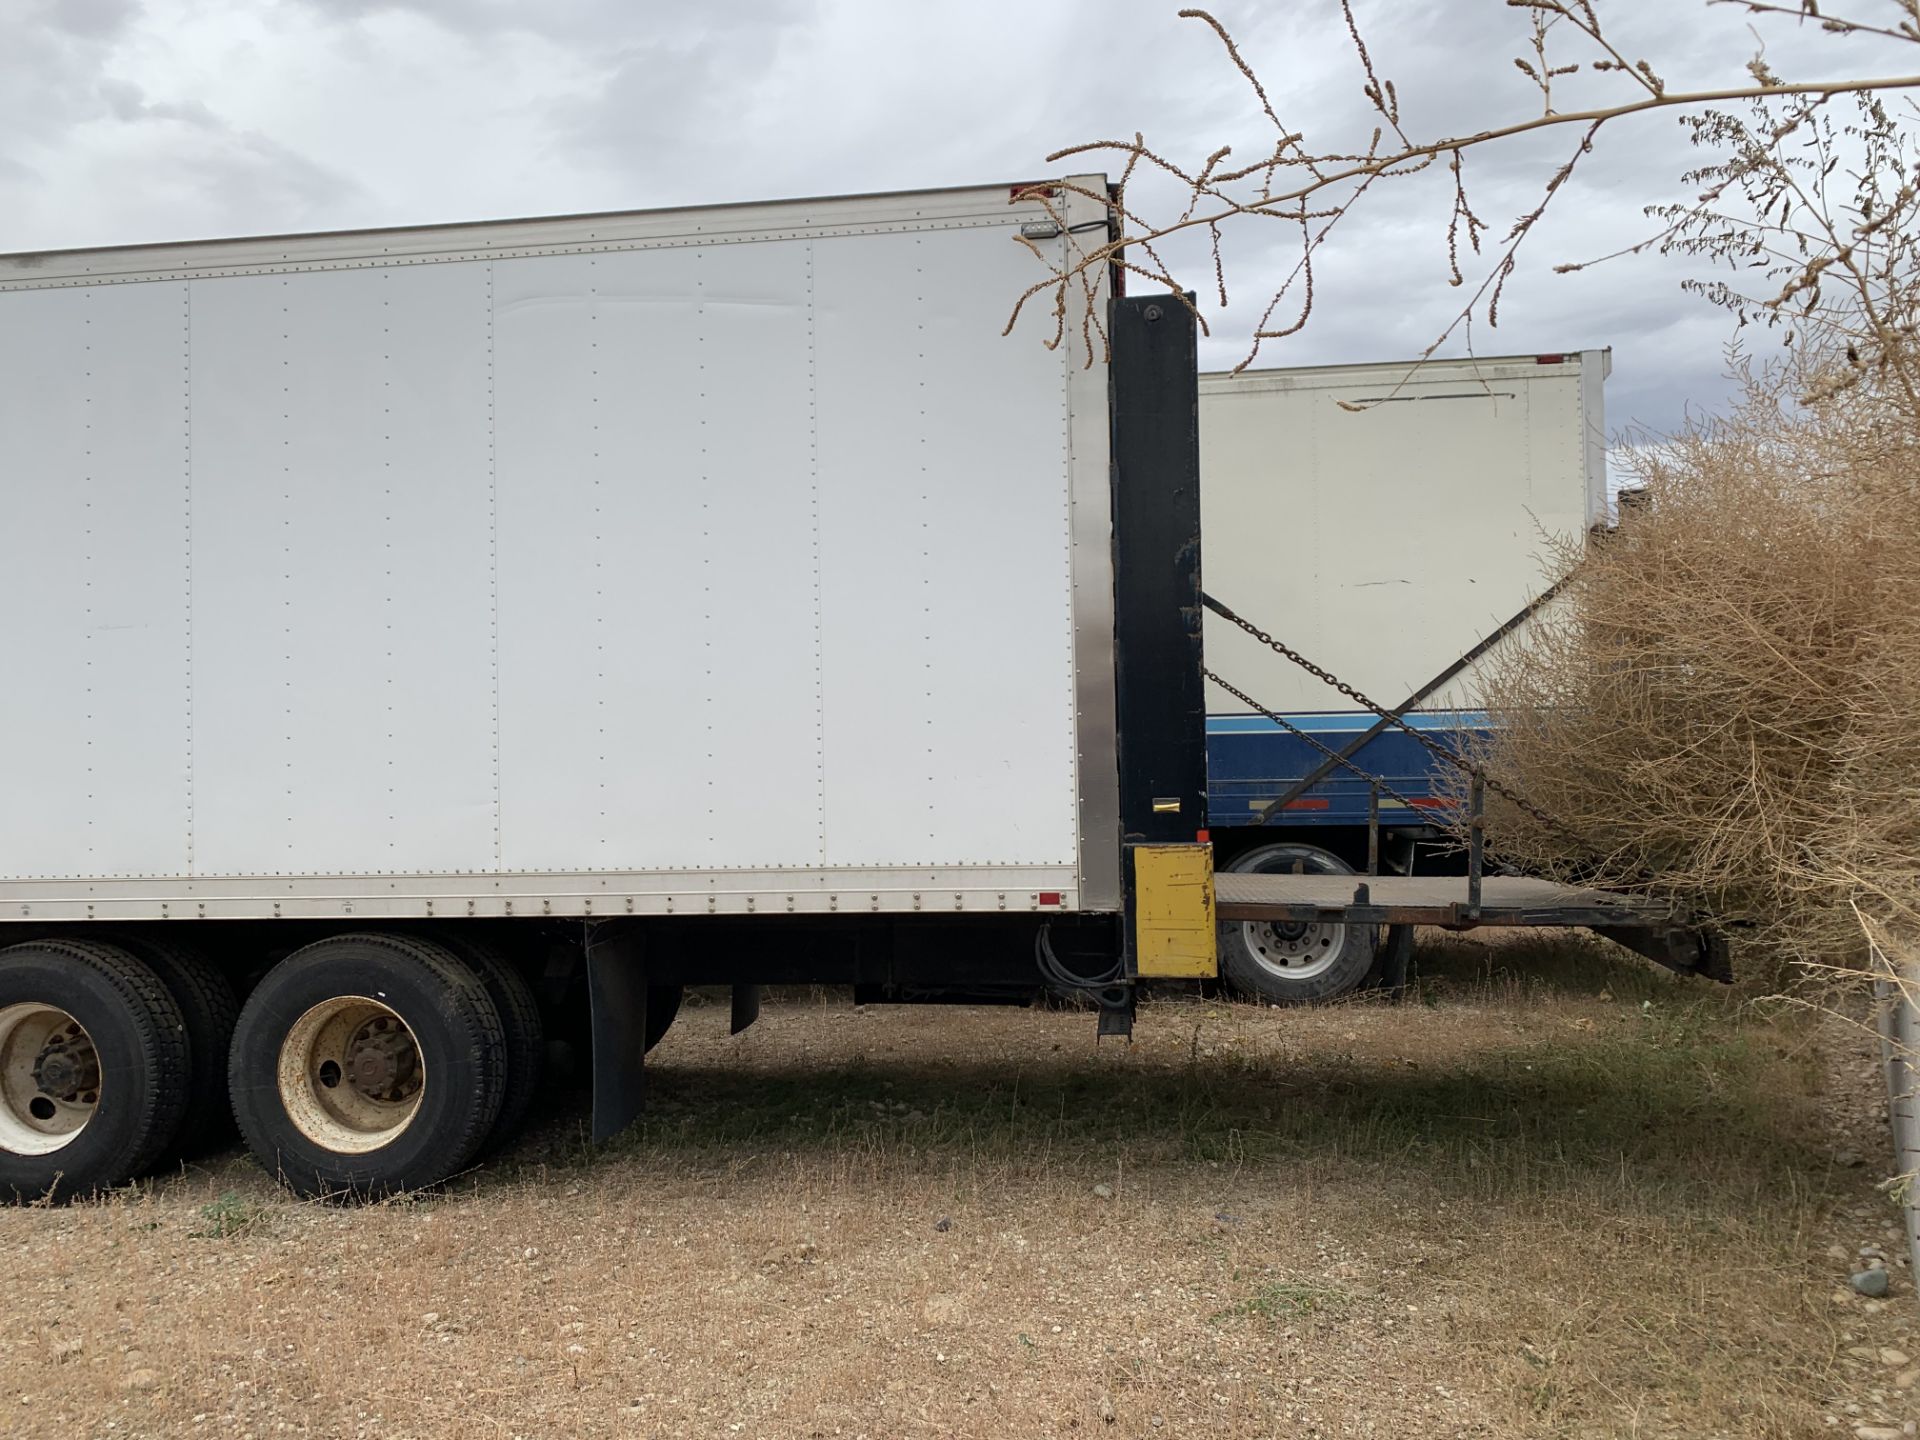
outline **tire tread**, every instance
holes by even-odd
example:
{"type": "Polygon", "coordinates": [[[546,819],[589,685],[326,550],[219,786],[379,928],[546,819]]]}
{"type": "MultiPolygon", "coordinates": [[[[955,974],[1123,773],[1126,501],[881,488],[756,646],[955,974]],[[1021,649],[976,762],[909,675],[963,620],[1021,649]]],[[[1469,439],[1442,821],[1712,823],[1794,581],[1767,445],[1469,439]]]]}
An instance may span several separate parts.
{"type": "Polygon", "coordinates": [[[482,1154],[495,1154],[519,1133],[541,1085],[545,1061],[545,1037],[543,1021],[530,983],[499,948],[484,940],[474,939],[448,930],[436,934],[433,941],[456,955],[475,975],[492,1000],[501,1021],[505,1043],[507,1073],[497,1119],[482,1146],[482,1154]]]}
{"type": "Polygon", "coordinates": [[[150,1070],[151,1082],[146,1088],[144,1109],[135,1122],[133,1138],[124,1155],[101,1169],[118,1173],[57,1186],[61,1194],[77,1194],[113,1186],[146,1173],[173,1141],[185,1113],[189,1095],[189,1046],[183,1019],[170,992],[152,970],[125,950],[99,941],[46,937],[0,949],[0,960],[24,952],[52,953],[86,966],[116,992],[131,1018],[138,1046],[150,1070]]]}
{"type": "Polygon", "coordinates": [[[190,1092],[179,1130],[166,1149],[182,1158],[203,1153],[229,1140],[234,1132],[226,1092],[226,1054],[239,1013],[239,999],[229,978],[200,951],[166,938],[115,935],[111,942],[132,954],[156,974],[178,1003],[188,1033],[190,1092]],[[209,1046],[205,1055],[193,1033],[196,1014],[209,1046]],[[203,1087],[213,1092],[205,1095],[191,1093],[203,1087]]]}
{"type": "MultiPolygon", "coordinates": [[[[316,941],[283,958],[255,989],[256,998],[269,989],[274,976],[317,952],[350,943],[386,953],[423,971],[443,995],[458,1030],[477,1037],[480,1043],[472,1074],[479,1087],[479,1102],[465,1109],[465,1123],[458,1134],[450,1137],[441,1174],[390,1187],[353,1185],[340,1187],[366,1192],[426,1187],[443,1181],[467,1168],[480,1152],[498,1116],[507,1080],[506,1045],[503,1025],[496,1006],[472,968],[445,946],[414,936],[388,932],[350,932],[316,941]]],[[[328,1193],[288,1174],[280,1155],[264,1138],[249,1131],[236,1099],[236,1118],[256,1159],[269,1171],[304,1194],[313,1196],[328,1193]]],[[[245,1032],[237,1030],[229,1076],[237,1076],[246,1057],[240,1054],[245,1032]]]]}

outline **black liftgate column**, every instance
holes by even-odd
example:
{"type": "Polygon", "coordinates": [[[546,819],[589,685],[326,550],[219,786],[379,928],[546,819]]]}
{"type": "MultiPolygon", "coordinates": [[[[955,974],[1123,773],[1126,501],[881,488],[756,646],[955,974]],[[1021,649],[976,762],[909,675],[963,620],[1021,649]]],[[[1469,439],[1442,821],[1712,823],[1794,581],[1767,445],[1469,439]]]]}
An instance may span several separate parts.
{"type": "Polygon", "coordinates": [[[1121,821],[1125,842],[1192,842],[1206,825],[1205,695],[1203,683],[1196,322],[1193,313],[1178,295],[1117,298],[1110,309],[1118,749],[1121,821]]]}
{"type": "Polygon", "coordinates": [[[1203,679],[1196,319],[1181,297],[1169,294],[1116,298],[1110,308],[1118,758],[1129,965],[1132,970],[1135,901],[1132,845],[1193,842],[1206,830],[1205,692],[1203,679]]]}

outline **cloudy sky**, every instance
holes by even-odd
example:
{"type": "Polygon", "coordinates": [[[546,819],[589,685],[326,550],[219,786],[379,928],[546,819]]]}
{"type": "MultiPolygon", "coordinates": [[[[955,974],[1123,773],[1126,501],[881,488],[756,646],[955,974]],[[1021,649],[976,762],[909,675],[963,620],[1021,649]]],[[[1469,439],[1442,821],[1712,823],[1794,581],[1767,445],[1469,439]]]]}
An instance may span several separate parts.
{"type": "MultiPolygon", "coordinates": [[[[0,6],[0,252],[994,182],[1045,174],[1050,150],[1141,130],[1162,153],[1193,165],[1222,142],[1256,154],[1265,122],[1208,30],[1176,15],[1180,0],[982,0],[962,6],[874,0],[249,0],[5,0],[0,6]]],[[[1564,277],[1550,269],[1643,237],[1642,204],[1675,196],[1690,155],[1673,117],[1652,115],[1610,130],[1535,238],[1494,331],[1473,336],[1480,354],[1613,346],[1609,422],[1663,428],[1720,397],[1727,318],[1681,292],[1678,263],[1639,258],[1564,277]]],[[[1259,361],[1277,365],[1402,358],[1425,348],[1461,303],[1445,283],[1445,177],[1401,182],[1353,218],[1322,264],[1312,324],[1259,361]]],[[[1498,0],[1353,0],[1381,73],[1395,81],[1409,130],[1443,136],[1538,112],[1538,96],[1511,62],[1525,47],[1525,14],[1498,0]]],[[[1284,122],[1330,150],[1364,144],[1369,118],[1336,0],[1219,0],[1215,8],[1266,81],[1284,122]]],[[[1674,88],[1739,83],[1757,37],[1742,12],[1693,0],[1598,0],[1623,51],[1650,59],[1674,88]]],[[[1229,238],[1230,307],[1216,315],[1208,363],[1233,364],[1290,255],[1281,232],[1252,227],[1229,238]]],[[[1838,41],[1784,21],[1756,22],[1770,62],[1793,78],[1913,69],[1902,47],[1838,41]]],[[[1560,150],[1534,143],[1475,159],[1475,208],[1498,228],[1533,203],[1560,150]]],[[[1618,77],[1567,102],[1621,94],[1618,77]]],[[[1143,187],[1139,203],[1159,208],[1167,197],[1143,187]]],[[[1181,273],[1205,290],[1208,264],[1181,273]]]]}

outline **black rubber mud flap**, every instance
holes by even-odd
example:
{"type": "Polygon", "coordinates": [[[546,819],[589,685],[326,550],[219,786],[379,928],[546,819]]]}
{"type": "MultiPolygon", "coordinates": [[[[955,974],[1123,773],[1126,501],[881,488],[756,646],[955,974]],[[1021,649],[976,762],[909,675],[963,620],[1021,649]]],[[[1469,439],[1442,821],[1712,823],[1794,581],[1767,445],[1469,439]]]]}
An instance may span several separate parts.
{"type": "Polygon", "coordinates": [[[633,931],[590,935],[585,949],[591,1018],[592,1078],[592,1140],[601,1143],[624,1131],[639,1116],[644,1100],[644,1065],[647,1012],[647,986],[641,939],[633,931]]]}
{"type": "Polygon", "coordinates": [[[1401,1003],[1407,990],[1414,937],[1414,926],[1405,924],[1388,926],[1386,942],[1379,963],[1379,983],[1394,1003],[1401,1003]]]}
{"type": "Polygon", "coordinates": [[[730,1034],[738,1035],[748,1028],[760,1017],[760,986],[750,984],[735,984],[732,988],[730,1034]]]}

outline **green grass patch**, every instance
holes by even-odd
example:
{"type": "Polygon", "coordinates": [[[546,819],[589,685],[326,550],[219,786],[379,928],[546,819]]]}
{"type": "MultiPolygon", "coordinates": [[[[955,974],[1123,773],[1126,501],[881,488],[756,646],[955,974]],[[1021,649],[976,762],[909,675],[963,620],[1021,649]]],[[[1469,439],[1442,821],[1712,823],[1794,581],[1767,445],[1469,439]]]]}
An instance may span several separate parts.
{"type": "Polygon", "coordinates": [[[1252,1295],[1214,1314],[1211,1318],[1215,1323],[1241,1319],[1276,1320],[1296,1319],[1344,1305],[1348,1296],[1336,1287],[1302,1281],[1274,1281],[1258,1287],[1252,1295]]]}
{"type": "Polygon", "coordinates": [[[234,1192],[225,1192],[216,1199],[200,1206],[198,1212],[201,1224],[188,1232],[190,1237],[205,1239],[228,1239],[248,1233],[263,1223],[265,1212],[261,1205],[234,1192]]]}

